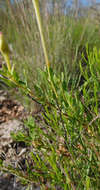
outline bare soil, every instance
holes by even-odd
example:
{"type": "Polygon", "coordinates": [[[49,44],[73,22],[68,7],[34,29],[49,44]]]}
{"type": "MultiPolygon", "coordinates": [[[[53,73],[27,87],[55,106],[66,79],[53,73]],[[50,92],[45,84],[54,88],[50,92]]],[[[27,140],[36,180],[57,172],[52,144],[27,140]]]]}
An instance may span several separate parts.
{"type": "MultiPolygon", "coordinates": [[[[16,132],[21,129],[23,128],[23,119],[26,115],[26,113],[23,106],[19,104],[16,100],[11,100],[9,97],[8,93],[2,90],[0,90],[0,158],[4,160],[5,164],[14,164],[19,162],[26,158],[21,154],[19,153],[23,152],[25,154],[26,149],[25,144],[21,143],[17,143],[13,141],[10,134],[12,133],[10,132],[16,132]],[[19,154],[21,155],[20,157],[19,154]]],[[[16,182],[15,178],[13,175],[7,174],[2,173],[2,170],[0,173],[0,190],[23,190],[26,188],[22,186],[21,185],[19,182],[16,182]]]]}

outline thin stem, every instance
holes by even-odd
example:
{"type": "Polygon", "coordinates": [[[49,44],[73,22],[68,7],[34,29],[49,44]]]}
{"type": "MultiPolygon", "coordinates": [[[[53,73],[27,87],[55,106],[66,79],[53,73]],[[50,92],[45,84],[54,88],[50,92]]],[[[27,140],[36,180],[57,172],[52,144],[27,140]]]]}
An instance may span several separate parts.
{"type": "Polygon", "coordinates": [[[39,8],[39,1],[37,0],[32,0],[34,7],[37,21],[39,29],[41,39],[44,53],[45,59],[46,64],[49,71],[49,69],[50,65],[48,57],[47,49],[46,46],[43,32],[41,18],[39,8]]]}
{"type": "Polygon", "coordinates": [[[58,98],[58,96],[54,85],[51,78],[50,69],[50,63],[49,62],[47,50],[45,41],[42,27],[42,23],[40,14],[39,5],[39,0],[32,0],[35,11],[37,21],[39,30],[42,43],[43,50],[44,52],[45,60],[48,72],[50,83],[51,81],[51,86],[55,94],[56,98],[58,98]]]}

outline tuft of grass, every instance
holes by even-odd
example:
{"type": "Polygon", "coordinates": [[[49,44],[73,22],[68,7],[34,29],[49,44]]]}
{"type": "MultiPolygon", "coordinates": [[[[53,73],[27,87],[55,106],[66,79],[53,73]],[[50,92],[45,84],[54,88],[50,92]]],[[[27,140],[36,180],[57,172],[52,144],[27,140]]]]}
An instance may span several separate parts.
{"type": "Polygon", "coordinates": [[[24,4],[24,2],[18,2],[14,5],[9,4],[9,9],[8,14],[14,25],[10,23],[9,27],[13,29],[14,35],[14,40],[17,56],[17,58],[13,58],[15,65],[16,71],[14,70],[10,74],[5,66],[3,68],[0,72],[2,80],[13,88],[17,87],[20,88],[24,96],[27,96],[42,106],[41,118],[38,123],[33,116],[29,117],[25,122],[25,131],[19,131],[18,134],[12,134],[13,140],[24,142],[29,147],[29,151],[26,156],[25,165],[25,170],[20,169],[17,164],[16,168],[11,165],[9,166],[5,166],[3,160],[0,161],[0,169],[18,176],[24,184],[28,184],[28,190],[34,184],[38,184],[41,189],[73,190],[87,189],[100,189],[100,183],[99,177],[100,173],[100,153],[99,149],[100,145],[100,126],[100,97],[99,93],[100,89],[100,56],[99,45],[100,43],[98,26],[94,26],[94,22],[91,24],[89,18],[80,18],[77,20],[66,15],[61,15],[60,19],[51,15],[45,28],[47,48],[51,65],[49,69],[44,67],[44,58],[39,38],[39,34],[33,11],[33,6],[31,9],[31,4],[24,4]],[[34,82],[35,75],[34,68],[38,67],[38,64],[43,68],[39,68],[34,82]],[[14,14],[14,10],[19,11],[19,15],[14,14]],[[34,57],[34,64],[29,60],[34,57]],[[29,9],[29,15],[26,14],[29,9]],[[57,96],[56,95],[54,89],[56,90],[57,96]]]}
{"type": "Polygon", "coordinates": [[[86,62],[86,66],[82,66],[80,61],[80,72],[84,79],[83,84],[77,86],[70,83],[69,76],[66,81],[63,71],[60,75],[51,70],[52,79],[54,83],[58,96],[57,100],[50,83],[47,70],[45,71],[39,70],[38,77],[39,75],[38,83],[34,87],[36,94],[36,96],[40,98],[41,104],[44,105],[42,114],[39,123],[36,122],[34,117],[29,117],[27,121],[25,121],[25,131],[19,131],[18,134],[11,134],[14,140],[23,142],[30,147],[30,151],[28,154],[28,159],[26,159],[26,168],[27,168],[24,172],[17,167],[15,168],[12,166],[5,167],[2,162],[1,167],[2,171],[8,171],[16,175],[21,179],[23,183],[32,185],[38,183],[41,189],[41,190],[46,188],[51,189],[60,189],[64,190],[69,189],[100,189],[99,171],[100,151],[99,152],[100,142],[99,140],[100,136],[100,116],[99,112],[100,106],[100,100],[99,96],[100,86],[100,68],[99,64],[100,60],[100,51],[97,50],[97,48],[93,48],[93,51],[89,51],[87,46],[86,48],[88,59],[86,61],[84,56],[83,58],[86,62]]]}

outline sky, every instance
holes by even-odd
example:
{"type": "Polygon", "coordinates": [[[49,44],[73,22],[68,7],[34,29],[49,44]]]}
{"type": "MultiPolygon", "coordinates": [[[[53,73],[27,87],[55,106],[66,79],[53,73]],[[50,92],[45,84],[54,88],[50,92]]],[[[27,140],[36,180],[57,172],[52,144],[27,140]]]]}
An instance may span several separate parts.
{"type": "MultiPolygon", "coordinates": [[[[93,2],[94,1],[95,2],[96,1],[97,2],[95,3],[100,3],[100,0],[96,0],[95,1],[94,0],[83,0],[79,0],[80,4],[81,2],[83,6],[89,6],[93,5],[93,2]]],[[[67,6],[71,7],[73,4],[74,0],[67,0],[66,3],[67,1],[67,6]]]]}
{"type": "MultiPolygon", "coordinates": [[[[90,3],[89,3],[89,0],[81,0],[84,5],[86,6],[89,5],[90,3]]],[[[96,0],[96,3],[100,3],[100,0],[96,0]]],[[[90,1],[92,1],[90,0],[90,1]]]]}

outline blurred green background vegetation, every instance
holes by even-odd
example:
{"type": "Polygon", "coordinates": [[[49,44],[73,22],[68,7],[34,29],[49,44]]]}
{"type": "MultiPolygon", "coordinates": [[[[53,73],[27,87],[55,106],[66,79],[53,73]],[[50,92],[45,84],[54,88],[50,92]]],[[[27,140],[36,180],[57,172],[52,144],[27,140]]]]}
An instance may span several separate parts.
{"type": "MultiPolygon", "coordinates": [[[[25,124],[26,128],[28,128],[28,133],[23,134],[23,131],[18,134],[13,134],[14,140],[23,141],[31,147],[31,151],[29,155],[32,161],[32,168],[30,168],[30,164],[26,163],[27,169],[26,173],[17,169],[11,167],[7,168],[12,172],[30,182],[39,182],[42,190],[45,189],[45,181],[50,183],[52,189],[56,189],[56,185],[60,189],[68,190],[73,189],[95,190],[100,189],[100,144],[100,83],[100,18],[100,4],[91,0],[90,6],[83,6],[80,0],[73,1],[72,5],[66,6],[66,0],[40,0],[40,9],[42,20],[42,24],[49,58],[52,69],[50,71],[52,82],[57,92],[58,97],[56,97],[48,76],[48,72],[47,72],[38,28],[33,5],[31,0],[22,0],[20,1],[14,0],[12,4],[10,0],[5,1],[3,0],[0,7],[0,27],[12,49],[11,61],[15,66],[15,71],[17,71],[21,80],[17,82],[26,82],[27,86],[34,92],[34,91],[42,104],[46,106],[43,107],[42,119],[37,123],[31,117],[25,124]],[[33,149],[36,151],[34,155],[33,149]]],[[[26,103],[29,110],[32,105],[23,97],[18,96],[24,104],[26,103]]],[[[12,94],[16,93],[15,88],[12,94]]]]}
{"type": "MultiPolygon", "coordinates": [[[[57,72],[61,72],[63,70],[70,72],[74,74],[75,70],[78,66],[79,61],[81,58],[81,54],[85,52],[85,46],[88,42],[89,47],[92,48],[96,45],[98,49],[100,45],[100,40],[99,15],[99,11],[95,10],[95,6],[91,6],[89,7],[80,5],[78,1],[73,1],[73,6],[70,7],[66,5],[66,1],[64,0],[60,1],[44,0],[41,2],[40,0],[40,7],[45,38],[48,51],[49,57],[50,62],[53,68],[57,70],[57,72]],[[52,3],[52,7],[50,7],[52,3]]],[[[44,59],[39,32],[37,26],[34,9],[31,0],[27,1],[26,0],[18,1],[14,0],[12,4],[9,0],[5,1],[0,1],[1,5],[0,12],[1,16],[0,17],[0,24],[2,29],[5,34],[8,41],[11,45],[13,50],[13,54],[12,58],[14,63],[16,64],[16,68],[19,72],[22,77],[24,77],[24,69],[27,71],[26,75],[30,86],[32,89],[33,82],[36,78],[37,74],[36,73],[37,68],[44,68],[44,59]]]]}

